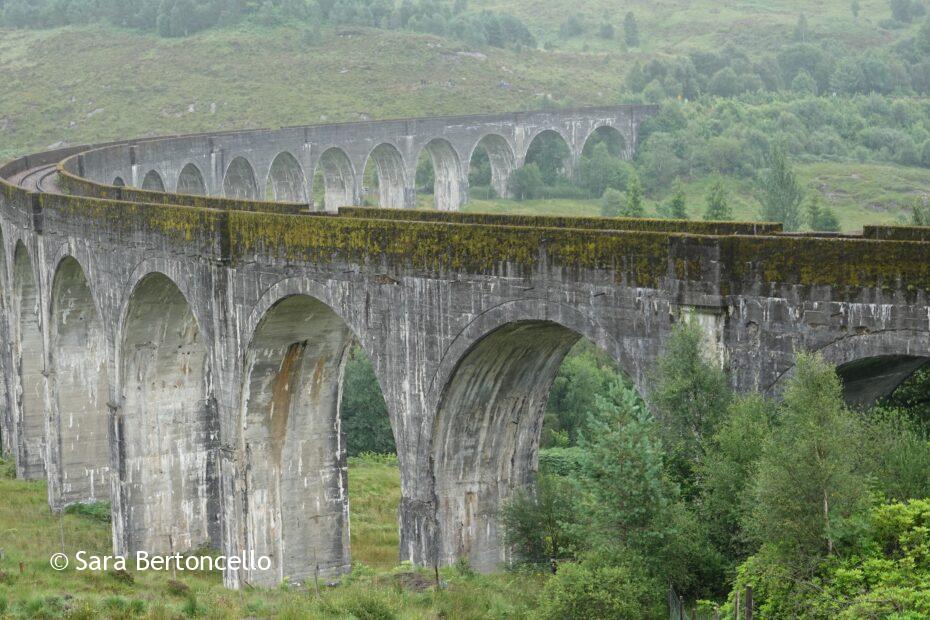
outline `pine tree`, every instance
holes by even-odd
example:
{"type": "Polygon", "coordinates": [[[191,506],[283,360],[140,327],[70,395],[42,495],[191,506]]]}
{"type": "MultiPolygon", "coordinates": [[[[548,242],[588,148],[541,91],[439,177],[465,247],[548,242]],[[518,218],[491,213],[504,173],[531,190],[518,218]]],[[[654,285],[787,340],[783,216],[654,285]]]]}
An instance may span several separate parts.
{"type": "Polygon", "coordinates": [[[632,12],[628,12],[625,16],[624,21],[624,32],[625,42],[628,47],[637,47],[640,42],[640,38],[637,21],[632,12]]]}
{"type": "Polygon", "coordinates": [[[732,211],[728,203],[722,180],[718,178],[712,184],[706,197],[706,207],[704,219],[708,221],[724,221],[733,220],[732,211]]]}
{"type": "Polygon", "coordinates": [[[626,202],[620,214],[625,217],[643,217],[645,213],[643,198],[643,187],[638,177],[634,174],[630,179],[628,184],[626,198],[626,202]]]}
{"type": "Polygon", "coordinates": [[[668,202],[666,211],[668,216],[673,219],[688,219],[686,208],[686,199],[683,185],[680,181],[676,181],[674,192],[669,202],[668,202]]]}
{"type": "Polygon", "coordinates": [[[783,224],[785,229],[789,231],[794,231],[800,229],[801,217],[799,208],[804,196],[803,191],[789,163],[784,149],[778,145],[772,148],[769,160],[769,168],[761,179],[759,200],[762,205],[762,220],[770,222],[779,222],[783,224]]]}
{"type": "Polygon", "coordinates": [[[839,232],[839,222],[833,210],[828,207],[823,206],[818,192],[813,192],[807,206],[807,221],[812,231],[827,232],[839,232]]]}
{"type": "Polygon", "coordinates": [[[793,35],[794,40],[797,42],[806,42],[808,38],[808,22],[805,14],[801,13],[798,18],[793,35]]]}

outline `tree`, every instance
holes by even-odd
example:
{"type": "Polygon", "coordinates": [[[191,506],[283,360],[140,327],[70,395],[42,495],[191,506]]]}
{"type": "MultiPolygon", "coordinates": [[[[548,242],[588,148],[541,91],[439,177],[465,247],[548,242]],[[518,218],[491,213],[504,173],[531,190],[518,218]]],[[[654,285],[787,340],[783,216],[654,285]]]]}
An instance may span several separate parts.
{"type": "Polygon", "coordinates": [[[703,454],[706,441],[714,431],[732,397],[725,373],[706,358],[702,331],[695,321],[684,321],[674,329],[658,362],[656,372],[652,379],[651,400],[678,482],[686,487],[686,495],[690,495],[694,469],[703,454]]]}
{"type": "Polygon", "coordinates": [[[686,198],[683,185],[680,180],[676,180],[674,190],[670,199],[660,207],[660,211],[662,216],[674,219],[688,219],[686,208],[686,198]]]}
{"type": "Polygon", "coordinates": [[[807,205],[807,221],[812,231],[829,232],[838,232],[840,227],[838,219],[833,210],[828,207],[823,206],[821,200],[819,192],[812,193],[807,205]]]}
{"type": "Polygon", "coordinates": [[[534,494],[518,491],[504,505],[501,522],[506,544],[512,546],[518,561],[539,565],[549,565],[552,561],[568,558],[577,546],[566,526],[577,521],[573,491],[567,478],[549,474],[539,474],[534,494]]]}
{"type": "Polygon", "coordinates": [[[522,200],[531,199],[539,195],[544,185],[542,174],[538,165],[534,163],[530,163],[512,172],[508,182],[508,189],[516,200],[522,200]]]}
{"type": "Polygon", "coordinates": [[[772,147],[769,156],[769,168],[762,176],[759,186],[759,200],[762,205],[761,218],[765,221],[782,223],[787,231],[797,231],[801,225],[799,208],[804,196],[803,191],[788,161],[784,148],[776,145],[772,147]]]}
{"type": "Polygon", "coordinates": [[[928,15],[922,24],[915,39],[915,43],[918,49],[925,54],[930,54],[930,15],[928,15]]]}
{"type": "Polygon", "coordinates": [[[593,196],[601,196],[608,187],[619,190],[625,189],[630,172],[629,164],[609,152],[607,143],[601,142],[594,146],[589,156],[583,156],[580,163],[578,172],[579,184],[593,196]]]}
{"type": "Polygon", "coordinates": [[[732,67],[725,67],[714,74],[708,85],[709,92],[720,97],[731,97],[739,94],[740,87],[739,78],[732,67]]]}
{"type": "Polygon", "coordinates": [[[722,179],[717,178],[711,186],[706,197],[706,206],[704,219],[708,221],[724,221],[733,220],[732,211],[728,203],[722,179]]]}
{"type": "Polygon", "coordinates": [[[855,59],[848,57],[844,57],[837,65],[835,70],[830,79],[830,87],[835,93],[850,94],[861,92],[865,81],[865,77],[859,64],[855,59]]]}
{"type": "Polygon", "coordinates": [[[640,40],[640,36],[637,22],[633,12],[627,12],[624,19],[624,38],[625,42],[628,47],[638,47],[640,40]]]}
{"type": "Polygon", "coordinates": [[[859,14],[860,10],[860,4],[859,0],[853,0],[850,4],[850,9],[852,13],[854,18],[858,19],[859,14]]]}
{"type": "Polygon", "coordinates": [[[394,439],[386,405],[370,360],[359,347],[354,347],[345,368],[343,396],[341,409],[342,425],[347,437],[347,452],[349,456],[355,456],[364,452],[387,453],[395,453],[394,439]]]}
{"type": "Polygon", "coordinates": [[[795,76],[791,83],[791,91],[800,94],[817,94],[817,84],[806,70],[800,70],[795,76]]]}
{"type": "Polygon", "coordinates": [[[805,14],[801,13],[798,18],[794,31],[793,36],[794,41],[801,43],[806,42],[809,36],[808,29],[808,22],[805,14]]]}
{"type": "Polygon", "coordinates": [[[625,197],[623,193],[618,190],[611,188],[607,188],[604,192],[601,199],[601,215],[607,217],[619,217],[624,210],[625,202],[625,197]]]}
{"type": "Polygon", "coordinates": [[[584,33],[585,27],[578,14],[572,14],[563,21],[559,29],[560,35],[564,38],[570,38],[578,36],[584,33]]]}
{"type": "Polygon", "coordinates": [[[643,188],[638,176],[634,174],[630,179],[627,186],[626,202],[620,214],[625,217],[644,217],[645,211],[643,201],[643,188]]]}
{"type": "Polygon", "coordinates": [[[803,566],[834,553],[848,530],[851,518],[867,507],[869,488],[868,481],[861,468],[862,428],[857,416],[847,409],[843,400],[841,383],[833,367],[820,356],[801,353],[796,356],[795,370],[785,389],[783,403],[778,412],[779,424],[764,444],[752,483],[754,506],[747,519],[747,530],[756,541],[778,550],[786,563],[803,566]]]}
{"type": "Polygon", "coordinates": [[[603,22],[599,29],[598,36],[603,39],[609,40],[613,39],[615,34],[613,25],[608,22],[603,22]]]}

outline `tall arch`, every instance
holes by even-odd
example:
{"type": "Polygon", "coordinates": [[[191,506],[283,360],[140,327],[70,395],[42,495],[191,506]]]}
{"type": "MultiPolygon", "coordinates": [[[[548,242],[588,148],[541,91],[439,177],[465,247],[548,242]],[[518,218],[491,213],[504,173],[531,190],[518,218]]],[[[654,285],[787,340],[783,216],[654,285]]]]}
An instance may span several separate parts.
{"type": "Polygon", "coordinates": [[[198,323],[187,301],[175,283],[162,273],[151,273],[140,280],[130,295],[123,321],[120,351],[122,412],[119,417],[119,438],[121,447],[120,480],[124,541],[130,553],[141,550],[157,553],[183,552],[207,544],[219,547],[219,499],[217,462],[218,426],[208,354],[198,323]]]}
{"type": "Polygon", "coordinates": [[[39,292],[33,263],[24,244],[20,240],[15,248],[13,294],[14,314],[16,318],[13,361],[18,383],[16,392],[15,423],[19,430],[19,460],[18,467],[24,479],[40,479],[46,476],[46,461],[44,396],[45,389],[42,334],[40,328],[39,292]]]}
{"type": "Polygon", "coordinates": [[[77,502],[106,500],[110,496],[108,426],[108,396],[107,345],[104,329],[82,267],[73,257],[66,257],[58,265],[51,289],[50,358],[49,386],[52,411],[51,421],[57,441],[57,479],[53,487],[58,489],[58,496],[52,499],[57,507],[77,502]]]}
{"type": "Polygon", "coordinates": [[[165,191],[165,185],[161,175],[154,169],[148,171],[145,176],[141,188],[144,190],[163,192],[165,191]]]}
{"type": "Polygon", "coordinates": [[[626,138],[621,131],[614,127],[609,125],[601,125],[594,128],[586,137],[582,146],[581,156],[590,157],[598,144],[604,144],[609,154],[615,157],[629,159],[630,153],[626,138]]]}
{"type": "Polygon", "coordinates": [[[116,187],[125,187],[126,184],[122,177],[118,176],[116,176],[111,184],[116,187]]]}
{"type": "Polygon", "coordinates": [[[257,186],[253,167],[244,157],[238,156],[231,161],[226,170],[223,182],[223,195],[230,198],[248,200],[255,200],[258,196],[257,186]]]}
{"type": "Polygon", "coordinates": [[[405,170],[405,163],[401,154],[396,147],[389,143],[383,143],[376,146],[368,156],[366,164],[366,174],[370,166],[373,166],[376,177],[378,201],[380,208],[403,208],[411,206],[412,196],[408,196],[408,185],[405,170]]]}
{"type": "Polygon", "coordinates": [[[307,182],[302,168],[296,158],[290,152],[282,152],[276,156],[271,165],[267,179],[265,191],[266,198],[270,200],[299,203],[307,203],[307,182]]]}
{"type": "MultiPolygon", "coordinates": [[[[348,206],[355,204],[355,192],[356,182],[354,169],[346,153],[337,147],[331,147],[322,153],[315,169],[314,175],[315,183],[322,178],[323,186],[323,210],[330,211],[336,211],[339,207],[348,206]]],[[[317,194],[320,188],[315,188],[317,194]]]]}
{"type": "Polygon", "coordinates": [[[913,373],[930,362],[930,355],[899,354],[897,355],[878,355],[861,358],[839,365],[837,371],[843,385],[844,399],[851,405],[859,407],[869,407],[881,398],[890,394],[913,373]]]}
{"type": "Polygon", "coordinates": [[[553,129],[547,129],[541,131],[534,136],[527,146],[523,159],[524,165],[535,163],[541,170],[544,180],[548,183],[552,183],[560,177],[570,177],[572,173],[572,151],[568,140],[559,132],[553,129]]]}
{"type": "Polygon", "coordinates": [[[435,138],[424,146],[423,150],[429,157],[432,165],[434,177],[434,184],[433,191],[435,208],[444,211],[458,211],[466,201],[467,193],[467,177],[463,172],[462,165],[458,155],[454,148],[447,140],[440,138],[435,138]]]}
{"type": "Polygon", "coordinates": [[[514,491],[533,484],[537,465],[539,438],[549,390],[564,357],[581,336],[578,332],[552,321],[528,320],[509,323],[498,327],[473,344],[459,360],[442,391],[435,420],[431,455],[440,535],[438,554],[441,563],[449,564],[464,556],[478,570],[491,571],[509,559],[501,540],[499,513],[504,502],[514,491]]]}
{"type": "Polygon", "coordinates": [[[485,151],[490,164],[490,170],[491,174],[490,185],[499,197],[509,197],[508,182],[516,166],[515,156],[510,144],[505,138],[497,134],[488,134],[481,138],[472,151],[470,160],[474,158],[475,153],[481,148],[485,151]]]}
{"type": "Polygon", "coordinates": [[[257,326],[246,353],[241,415],[246,493],[245,546],[259,555],[269,555],[274,565],[267,571],[250,573],[246,579],[252,584],[273,585],[285,579],[294,582],[345,572],[349,567],[348,500],[345,443],[340,424],[341,381],[353,334],[346,324],[327,304],[306,295],[292,295],[279,300],[265,314],[257,326]]]}
{"type": "Polygon", "coordinates": [[[177,193],[192,195],[206,195],[206,185],[202,174],[198,167],[192,163],[188,163],[182,169],[179,174],[176,189],[177,193]]]}

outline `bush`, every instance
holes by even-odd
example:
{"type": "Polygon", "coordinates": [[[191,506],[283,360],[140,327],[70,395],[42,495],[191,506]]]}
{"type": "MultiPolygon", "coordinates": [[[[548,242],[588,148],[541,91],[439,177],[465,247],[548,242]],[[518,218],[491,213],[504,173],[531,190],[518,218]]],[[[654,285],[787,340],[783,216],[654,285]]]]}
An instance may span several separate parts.
{"type": "Polygon", "coordinates": [[[541,617],[556,620],[586,620],[598,618],[641,620],[645,618],[657,618],[662,616],[662,603],[665,592],[665,586],[648,577],[646,571],[636,562],[609,562],[600,557],[586,559],[579,563],[561,565],[555,576],[547,583],[542,596],[541,617]]]}
{"type": "Polygon", "coordinates": [[[601,201],[601,215],[608,217],[619,217],[624,208],[625,200],[625,195],[616,189],[608,188],[604,192],[601,201]]]}
{"type": "Polygon", "coordinates": [[[522,200],[531,199],[537,197],[543,188],[543,179],[538,164],[531,163],[515,170],[508,181],[508,189],[516,200],[522,200]]]}

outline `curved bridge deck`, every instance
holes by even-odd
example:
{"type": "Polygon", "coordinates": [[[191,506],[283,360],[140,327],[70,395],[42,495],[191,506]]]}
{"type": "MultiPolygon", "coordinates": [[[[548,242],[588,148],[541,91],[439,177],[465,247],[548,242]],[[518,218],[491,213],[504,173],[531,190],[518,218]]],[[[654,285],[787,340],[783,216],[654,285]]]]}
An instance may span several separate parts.
{"type": "Polygon", "coordinates": [[[180,552],[207,543],[232,556],[247,549],[273,558],[269,571],[228,571],[227,585],[268,585],[345,572],[350,565],[345,444],[338,413],[346,354],[356,341],[370,357],[391,417],[401,474],[400,558],[430,565],[466,557],[478,568],[489,571],[509,560],[498,529],[500,503],[533,480],[545,399],[562,357],[583,336],[607,351],[648,398],[648,375],[674,323],[690,316],[704,328],[707,348],[729,371],[736,388],[778,391],[798,349],[819,350],[845,373],[849,400],[868,404],[930,358],[930,228],[868,226],[862,235],[784,235],[776,224],[487,215],[405,209],[418,152],[427,152],[452,209],[468,196],[462,165],[479,143],[487,145],[498,183],[522,160],[534,136],[549,131],[562,135],[577,156],[592,133],[606,125],[623,134],[629,155],[646,108],[621,108],[412,120],[177,137],[66,149],[17,159],[0,168],[0,401],[3,450],[14,455],[19,476],[48,479],[51,506],[103,499],[112,501],[114,551],[180,552]],[[373,158],[382,189],[382,208],[354,208],[360,171],[373,158]],[[323,166],[327,212],[312,211],[312,169],[323,166]]]}

